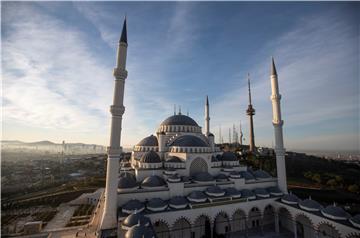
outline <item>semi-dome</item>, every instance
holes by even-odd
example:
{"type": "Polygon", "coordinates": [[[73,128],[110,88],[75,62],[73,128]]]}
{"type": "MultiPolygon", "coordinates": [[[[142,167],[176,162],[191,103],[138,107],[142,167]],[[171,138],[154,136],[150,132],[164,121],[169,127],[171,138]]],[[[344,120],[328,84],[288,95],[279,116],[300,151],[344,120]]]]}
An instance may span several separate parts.
{"type": "Polygon", "coordinates": [[[358,228],[360,228],[360,214],[358,214],[349,219],[350,223],[354,226],[358,228]]]}
{"type": "Polygon", "coordinates": [[[325,217],[336,220],[347,220],[350,216],[350,214],[345,211],[345,210],[340,207],[334,205],[330,205],[325,208],[321,210],[321,212],[325,217]]]}
{"type": "Polygon", "coordinates": [[[152,175],[152,176],[147,177],[142,181],[141,186],[144,187],[161,187],[166,185],[166,183],[162,177],[156,175],[152,175]]]}
{"type": "Polygon", "coordinates": [[[220,188],[221,187],[215,186],[210,186],[212,187],[208,187],[205,192],[208,196],[219,197],[223,196],[225,195],[225,191],[220,188]]]}
{"type": "Polygon", "coordinates": [[[255,194],[250,190],[248,189],[245,189],[241,190],[241,193],[242,197],[247,198],[247,199],[252,200],[256,199],[256,198],[255,194]]]}
{"type": "Polygon", "coordinates": [[[147,209],[148,209],[152,211],[162,211],[166,209],[168,205],[167,204],[165,201],[160,198],[153,198],[149,200],[147,204],[147,209]]]}
{"type": "Polygon", "coordinates": [[[266,189],[262,188],[256,188],[255,190],[254,188],[254,193],[255,193],[257,197],[262,198],[266,198],[270,197],[270,195],[268,191],[266,189]]]}
{"type": "Polygon", "coordinates": [[[129,214],[134,213],[140,212],[144,210],[145,207],[143,203],[136,199],[132,199],[125,203],[122,208],[122,212],[129,214]]]}
{"type": "Polygon", "coordinates": [[[169,201],[169,206],[172,208],[178,209],[182,209],[186,207],[188,204],[188,202],[186,198],[181,196],[176,196],[172,197],[169,201]]]}
{"type": "Polygon", "coordinates": [[[190,193],[187,197],[190,202],[205,202],[207,200],[207,196],[201,191],[194,191],[190,193]]]}
{"type": "Polygon", "coordinates": [[[137,183],[135,179],[130,176],[123,176],[119,178],[118,184],[118,188],[121,189],[128,189],[137,187],[137,183]]]}
{"type": "Polygon", "coordinates": [[[232,152],[228,151],[226,153],[225,151],[222,155],[222,161],[236,161],[237,159],[236,154],[232,152]]]}
{"type": "Polygon", "coordinates": [[[212,175],[207,172],[202,172],[198,173],[193,176],[193,180],[196,182],[209,182],[214,180],[212,176],[212,175]]]}
{"type": "Polygon", "coordinates": [[[198,137],[193,135],[184,135],[176,138],[175,139],[173,142],[171,142],[170,146],[187,147],[209,147],[209,145],[205,141],[198,137]]]}
{"type": "Polygon", "coordinates": [[[159,155],[154,151],[149,151],[145,153],[141,158],[140,162],[145,163],[161,163],[161,160],[159,155]]]}
{"type": "Polygon", "coordinates": [[[180,114],[176,115],[174,115],[169,117],[162,122],[161,125],[179,125],[194,126],[198,126],[198,125],[193,119],[188,116],[180,114]]]}
{"type": "Polygon", "coordinates": [[[168,163],[182,163],[183,162],[179,157],[175,156],[171,156],[165,161],[168,163]]]}
{"type": "Polygon", "coordinates": [[[134,225],[138,225],[138,224],[142,225],[147,226],[150,224],[150,219],[146,217],[141,213],[133,213],[126,217],[126,218],[122,223],[122,227],[127,230],[134,226],[134,225]]]}
{"type": "Polygon", "coordinates": [[[289,193],[291,194],[285,194],[281,199],[282,202],[290,205],[294,205],[298,204],[300,200],[299,199],[296,195],[289,193]]]}
{"type": "Polygon", "coordinates": [[[155,236],[151,228],[148,227],[150,226],[135,225],[126,232],[125,237],[126,238],[155,238],[155,236]]]}
{"type": "Polygon", "coordinates": [[[233,187],[228,187],[230,188],[226,188],[225,191],[227,196],[230,196],[234,198],[240,198],[241,196],[241,192],[235,188],[233,187]]]}
{"type": "Polygon", "coordinates": [[[255,178],[260,179],[266,179],[271,178],[271,175],[265,171],[263,170],[257,170],[253,172],[253,176],[254,174],[255,178]]]}
{"type": "Polygon", "coordinates": [[[151,135],[147,137],[146,137],[139,142],[139,143],[135,145],[137,146],[158,146],[158,141],[156,136],[152,135],[151,135]]]}
{"type": "Polygon", "coordinates": [[[309,211],[319,211],[322,207],[318,202],[309,198],[299,202],[299,207],[304,210],[309,211]]]}

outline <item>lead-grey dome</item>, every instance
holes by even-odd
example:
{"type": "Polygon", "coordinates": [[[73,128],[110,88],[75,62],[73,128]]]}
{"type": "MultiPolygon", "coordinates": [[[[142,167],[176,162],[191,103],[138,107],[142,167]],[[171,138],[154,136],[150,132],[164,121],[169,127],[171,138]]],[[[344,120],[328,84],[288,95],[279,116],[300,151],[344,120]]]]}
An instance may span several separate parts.
{"type": "Polygon", "coordinates": [[[228,187],[230,188],[225,188],[226,195],[229,196],[236,198],[237,198],[241,197],[241,192],[235,188],[233,187],[228,187]]]}
{"type": "Polygon", "coordinates": [[[149,151],[145,153],[141,158],[140,162],[145,163],[161,163],[161,160],[159,155],[154,151],[149,151]]]}
{"type": "Polygon", "coordinates": [[[248,189],[245,189],[241,190],[241,193],[242,197],[250,199],[256,199],[256,198],[255,194],[250,190],[248,189]]]}
{"type": "Polygon", "coordinates": [[[236,161],[237,159],[236,155],[235,154],[235,153],[228,151],[226,153],[225,151],[222,155],[222,160],[225,161],[236,161]]]}
{"type": "Polygon", "coordinates": [[[212,176],[207,172],[201,172],[199,173],[198,173],[193,176],[193,180],[195,181],[202,182],[207,182],[212,181],[214,180],[212,176]]]}
{"type": "Polygon", "coordinates": [[[147,204],[147,208],[151,210],[156,209],[162,209],[162,210],[166,209],[167,205],[167,203],[163,200],[160,198],[153,198],[149,200],[147,204]]]}
{"type": "Polygon", "coordinates": [[[198,124],[191,118],[185,115],[177,114],[179,115],[174,115],[169,117],[162,122],[161,125],[179,125],[194,126],[198,126],[198,124]]]}
{"type": "Polygon", "coordinates": [[[308,211],[319,211],[322,207],[317,201],[310,199],[306,199],[304,200],[299,202],[299,204],[300,208],[308,211]]]}
{"type": "Polygon", "coordinates": [[[266,179],[271,178],[271,175],[265,171],[263,170],[257,170],[253,172],[253,175],[258,179],[266,179]]]}
{"type": "Polygon", "coordinates": [[[151,135],[147,137],[146,137],[140,141],[137,145],[138,146],[158,146],[158,141],[156,136],[152,135],[151,135]]]}
{"type": "Polygon", "coordinates": [[[224,190],[217,186],[212,186],[207,188],[205,193],[209,196],[214,196],[216,197],[225,195],[225,191],[224,190]]]}
{"type": "Polygon", "coordinates": [[[349,219],[350,223],[354,226],[358,228],[360,228],[360,214],[358,214],[349,219]]]}
{"type": "Polygon", "coordinates": [[[332,205],[331,205],[321,210],[321,212],[325,217],[336,220],[345,220],[349,218],[350,218],[350,214],[348,213],[340,207],[332,205]]]}
{"type": "Polygon", "coordinates": [[[170,145],[170,146],[189,147],[209,147],[209,145],[203,140],[196,136],[192,135],[184,135],[176,138],[170,145]]]}
{"type": "Polygon", "coordinates": [[[155,236],[152,230],[148,226],[136,225],[135,225],[126,232],[125,238],[154,238],[155,236]]]}
{"type": "Polygon", "coordinates": [[[123,212],[128,213],[141,212],[145,208],[144,204],[139,201],[139,200],[136,199],[132,199],[123,205],[122,210],[123,212]]]}
{"type": "Polygon", "coordinates": [[[296,195],[292,194],[285,194],[281,199],[281,201],[287,204],[289,204],[293,205],[298,204],[300,200],[299,199],[296,195]]]}
{"type": "Polygon", "coordinates": [[[122,225],[128,228],[131,228],[132,226],[140,224],[141,225],[148,226],[150,223],[150,219],[146,217],[141,213],[133,213],[126,217],[126,218],[122,223],[122,225]]]}
{"type": "Polygon", "coordinates": [[[141,184],[142,187],[161,187],[166,185],[166,183],[163,178],[160,177],[156,175],[151,175],[153,176],[150,176],[144,179],[141,184]]]}
{"type": "Polygon", "coordinates": [[[253,190],[257,197],[263,198],[270,197],[270,195],[268,191],[266,189],[262,188],[257,188],[253,190]]]}
{"type": "Polygon", "coordinates": [[[185,208],[187,206],[188,202],[186,198],[181,196],[176,196],[172,197],[169,201],[169,203],[170,207],[175,208],[185,208]]]}
{"type": "Polygon", "coordinates": [[[118,188],[122,189],[126,189],[133,188],[137,187],[137,183],[135,179],[130,176],[123,176],[119,178],[118,184],[118,188]]]}
{"type": "Polygon", "coordinates": [[[194,191],[192,192],[187,196],[190,201],[194,202],[201,201],[201,202],[206,201],[207,197],[204,193],[205,192],[199,191],[194,191]]]}
{"type": "Polygon", "coordinates": [[[241,177],[245,178],[245,180],[254,180],[255,178],[250,172],[246,171],[240,171],[241,177]]]}
{"type": "Polygon", "coordinates": [[[168,163],[182,163],[183,162],[179,157],[175,156],[171,156],[165,161],[168,163]]]}

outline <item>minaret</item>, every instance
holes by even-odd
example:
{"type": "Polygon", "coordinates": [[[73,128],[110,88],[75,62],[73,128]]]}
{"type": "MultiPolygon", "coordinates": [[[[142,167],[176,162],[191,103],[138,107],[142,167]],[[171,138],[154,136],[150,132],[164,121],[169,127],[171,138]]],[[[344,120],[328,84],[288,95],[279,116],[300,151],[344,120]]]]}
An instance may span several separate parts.
{"type": "Polygon", "coordinates": [[[105,198],[104,211],[101,223],[101,229],[117,228],[117,195],[118,173],[119,162],[122,151],[120,144],[121,140],[121,132],[122,116],[126,108],[123,106],[124,90],[125,79],[127,78],[126,64],[127,48],[127,38],[126,19],[125,17],[121,37],[118,45],[117,56],[117,64],[113,71],[113,74],[115,78],[115,86],[114,90],[113,105],[109,108],[112,115],[111,120],[111,128],[110,145],[108,148],[107,171],[106,179],[105,198]]]}
{"type": "Polygon", "coordinates": [[[208,96],[206,96],[205,111],[205,134],[207,137],[210,133],[209,129],[210,125],[209,109],[209,103],[208,96]]]}
{"type": "Polygon", "coordinates": [[[242,147],[243,135],[241,123],[241,120],[240,122],[239,133],[239,139],[240,141],[239,142],[242,147]]]}
{"type": "Polygon", "coordinates": [[[255,147],[254,130],[253,121],[253,117],[255,114],[255,110],[252,105],[251,98],[250,81],[250,76],[248,72],[248,85],[249,103],[248,108],[246,111],[246,112],[249,117],[250,126],[249,137],[249,147],[250,152],[254,152],[255,151],[255,147]]]}
{"type": "Polygon", "coordinates": [[[279,94],[279,90],[277,74],[275,66],[274,60],[272,57],[271,68],[271,77],[270,75],[272,93],[271,97],[272,104],[273,118],[272,122],[274,127],[275,141],[275,148],[274,148],[276,155],[277,174],[278,182],[278,187],[282,192],[287,193],[286,169],[285,164],[285,149],[283,143],[283,130],[282,132],[283,121],[281,118],[281,108],[280,103],[281,95],[279,94]]]}

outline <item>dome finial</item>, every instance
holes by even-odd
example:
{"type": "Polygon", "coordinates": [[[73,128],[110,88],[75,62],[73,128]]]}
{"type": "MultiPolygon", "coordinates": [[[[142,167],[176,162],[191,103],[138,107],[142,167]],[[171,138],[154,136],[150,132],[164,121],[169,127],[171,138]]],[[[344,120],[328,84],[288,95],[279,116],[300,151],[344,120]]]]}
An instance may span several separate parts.
{"type": "Polygon", "coordinates": [[[176,115],[176,104],[174,104],[174,115],[176,115]]]}
{"type": "Polygon", "coordinates": [[[179,111],[178,115],[181,115],[181,105],[179,105],[179,111]]]}

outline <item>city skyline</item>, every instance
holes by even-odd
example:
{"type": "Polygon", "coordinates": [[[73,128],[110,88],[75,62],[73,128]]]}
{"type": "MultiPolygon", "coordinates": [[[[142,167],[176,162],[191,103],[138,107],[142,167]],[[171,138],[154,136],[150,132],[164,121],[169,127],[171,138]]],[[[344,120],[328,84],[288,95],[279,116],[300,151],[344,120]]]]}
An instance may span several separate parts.
{"type": "Polygon", "coordinates": [[[270,85],[268,81],[270,70],[270,56],[275,57],[283,99],[285,148],[294,149],[319,149],[358,150],[358,83],[356,79],[356,19],[354,3],[223,3],[84,3],[9,3],[3,3],[2,11],[3,83],[3,139],[68,141],[73,142],[77,141],[107,145],[110,129],[110,118],[108,110],[111,103],[113,79],[112,70],[115,66],[115,53],[124,15],[127,14],[129,43],[125,100],[122,145],[126,147],[136,144],[140,139],[152,133],[161,121],[173,114],[173,104],[181,105],[183,113],[189,110],[191,116],[204,128],[204,109],[205,97],[209,94],[211,124],[210,131],[217,136],[219,126],[223,127],[223,136],[234,123],[238,125],[241,119],[244,135],[248,139],[248,120],[245,112],[247,105],[247,85],[246,76],[249,71],[252,82],[252,97],[257,113],[254,117],[256,146],[271,146],[273,138],[271,120],[270,85]]]}

